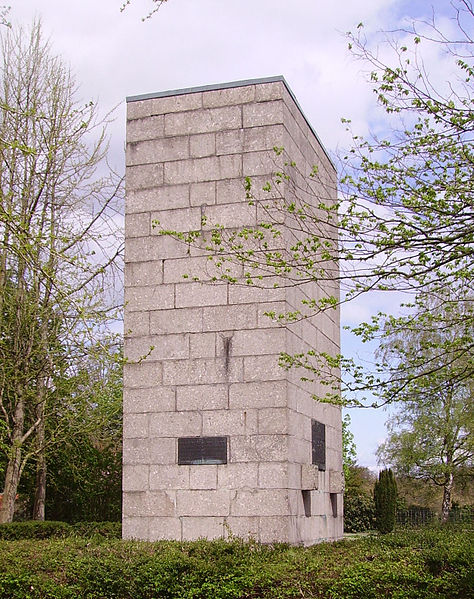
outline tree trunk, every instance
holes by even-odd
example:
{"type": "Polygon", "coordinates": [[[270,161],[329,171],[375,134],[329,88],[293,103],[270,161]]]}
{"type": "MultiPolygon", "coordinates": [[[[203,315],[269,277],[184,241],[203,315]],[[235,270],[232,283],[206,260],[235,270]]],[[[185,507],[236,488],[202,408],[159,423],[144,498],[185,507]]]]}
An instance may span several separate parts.
{"type": "Polygon", "coordinates": [[[10,459],[8,460],[5,478],[5,482],[3,496],[0,508],[0,523],[12,522],[15,509],[15,503],[20,476],[21,466],[21,445],[14,443],[11,451],[12,451],[10,459]]]}
{"type": "Polygon", "coordinates": [[[451,494],[453,486],[453,474],[449,472],[448,478],[446,482],[443,487],[442,515],[442,522],[444,523],[448,521],[451,504],[451,494]]]}
{"type": "Polygon", "coordinates": [[[45,520],[45,514],[46,482],[46,471],[45,436],[44,407],[44,402],[41,402],[37,407],[36,415],[39,422],[36,434],[37,436],[36,441],[38,449],[38,453],[36,471],[35,494],[32,518],[35,520],[45,520]]]}
{"type": "Polygon", "coordinates": [[[45,509],[46,487],[46,462],[44,452],[39,455],[36,473],[35,496],[32,516],[33,520],[38,520],[45,521],[45,509]]]}

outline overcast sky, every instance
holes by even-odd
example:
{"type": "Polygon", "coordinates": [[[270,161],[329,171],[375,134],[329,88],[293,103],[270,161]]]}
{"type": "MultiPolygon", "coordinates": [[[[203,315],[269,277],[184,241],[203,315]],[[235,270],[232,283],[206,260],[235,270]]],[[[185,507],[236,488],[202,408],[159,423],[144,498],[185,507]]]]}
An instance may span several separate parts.
{"type": "MultiPolygon", "coordinates": [[[[243,79],[281,75],[285,77],[304,111],[326,148],[332,152],[349,142],[340,121],[341,117],[351,118],[355,130],[363,134],[374,129],[383,130],[383,116],[375,109],[374,96],[367,82],[367,66],[354,60],[349,53],[344,33],[355,29],[361,21],[368,35],[378,30],[394,30],[412,17],[430,17],[433,8],[441,15],[449,0],[346,0],[335,2],[316,0],[169,0],[152,19],[141,21],[153,6],[152,0],[134,0],[124,12],[120,12],[121,0],[10,0],[12,21],[28,26],[34,17],[41,17],[44,30],[51,42],[52,52],[61,55],[75,73],[83,100],[97,99],[104,112],[117,105],[116,118],[111,130],[111,161],[117,170],[124,169],[125,105],[126,96],[243,79]]],[[[384,436],[385,412],[351,411],[360,464],[376,467],[374,451],[384,436]]],[[[346,320],[358,320],[362,308],[359,304],[345,313],[346,320]]]]}

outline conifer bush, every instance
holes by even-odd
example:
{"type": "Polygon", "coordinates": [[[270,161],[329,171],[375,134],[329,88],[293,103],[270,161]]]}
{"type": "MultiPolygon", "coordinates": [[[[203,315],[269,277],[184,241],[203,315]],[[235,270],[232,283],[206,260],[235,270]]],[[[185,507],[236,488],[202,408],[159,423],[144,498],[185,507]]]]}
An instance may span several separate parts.
{"type": "Polygon", "coordinates": [[[383,534],[391,532],[394,528],[396,520],[397,494],[397,488],[395,478],[391,469],[384,469],[379,474],[378,480],[375,482],[374,489],[375,518],[377,530],[383,534]]]}

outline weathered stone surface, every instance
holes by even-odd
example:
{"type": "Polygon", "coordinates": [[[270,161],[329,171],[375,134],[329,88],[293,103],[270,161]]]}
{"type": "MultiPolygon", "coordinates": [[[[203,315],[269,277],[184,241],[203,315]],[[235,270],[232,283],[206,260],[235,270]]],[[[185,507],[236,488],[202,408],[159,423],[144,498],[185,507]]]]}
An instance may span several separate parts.
{"type": "Polygon", "coordinates": [[[137,439],[129,439],[124,443],[123,452],[123,460],[124,464],[176,464],[177,457],[176,450],[176,439],[172,438],[137,439]]]}
{"type": "Polygon", "coordinates": [[[332,493],[340,494],[344,492],[344,476],[342,471],[329,470],[329,492],[332,493]]]}
{"type": "Polygon", "coordinates": [[[251,85],[247,85],[247,86],[209,91],[203,94],[203,106],[206,107],[229,106],[251,102],[255,99],[255,86],[251,85]]]}
{"type": "Polygon", "coordinates": [[[216,489],[217,487],[217,465],[198,465],[194,466],[190,466],[190,479],[188,488],[197,490],[216,489]]]}
{"type": "Polygon", "coordinates": [[[194,112],[188,112],[169,114],[165,115],[165,135],[169,136],[186,135],[219,131],[223,129],[234,129],[242,126],[242,114],[240,106],[225,106],[216,108],[202,110],[194,112]]]}
{"type": "Polygon", "coordinates": [[[257,410],[232,410],[226,409],[224,410],[209,410],[203,413],[203,436],[236,435],[248,435],[257,433],[257,410]]]}
{"type": "Polygon", "coordinates": [[[162,115],[147,117],[141,119],[131,120],[127,121],[126,136],[126,142],[134,142],[152,139],[158,139],[164,137],[164,116],[162,115]]]}
{"type": "Polygon", "coordinates": [[[228,404],[228,396],[227,385],[226,384],[214,385],[178,386],[176,390],[177,396],[177,411],[199,410],[203,411],[210,410],[221,410],[227,408],[228,404]]]}
{"type": "MultiPolygon", "coordinates": [[[[135,191],[127,192],[126,214],[149,212],[170,209],[176,209],[186,207],[190,204],[190,187],[187,183],[183,185],[172,185],[156,187],[152,187],[145,189],[139,189],[135,191]]],[[[152,227],[151,233],[156,232],[152,227]]]]}
{"type": "Polygon", "coordinates": [[[156,517],[150,518],[148,537],[148,540],[152,542],[162,540],[181,540],[182,536],[182,527],[180,519],[171,517],[156,517]]]}
{"type": "Polygon", "coordinates": [[[195,516],[199,517],[214,516],[228,516],[230,511],[230,495],[231,491],[222,489],[218,490],[177,490],[177,513],[181,516],[195,516]]]}
{"type": "Polygon", "coordinates": [[[303,383],[299,372],[278,367],[279,352],[297,353],[312,348],[334,354],[339,352],[339,311],[281,327],[278,315],[301,308],[301,301],[338,294],[337,282],[324,289],[313,284],[284,287],[283,281],[260,270],[266,287],[227,283],[230,277],[245,284],[244,268],[223,259],[221,266],[208,258],[203,239],[194,246],[162,234],[164,229],[181,232],[200,231],[208,238],[213,225],[235,230],[270,221],[281,224],[282,237],[263,239],[271,250],[283,250],[299,238],[295,231],[288,235],[285,225],[295,225],[280,207],[281,199],[305,201],[308,206],[335,196],[335,171],[284,84],[280,80],[128,102],[127,156],[125,354],[129,360],[124,373],[123,534],[127,538],[139,537],[147,540],[213,538],[235,535],[267,543],[279,541],[308,545],[324,538],[338,538],[342,533],[341,424],[339,408],[315,402],[311,395],[326,392],[321,382],[303,383]],[[178,438],[190,436],[227,437],[227,464],[177,465],[178,438]],[[290,156],[303,172],[318,164],[320,177],[312,182],[314,197],[304,190],[305,178],[295,171],[295,187],[289,184],[267,186],[274,174],[290,156]],[[311,465],[311,418],[326,425],[326,472],[311,465]],[[250,206],[243,183],[250,175],[256,204],[250,206]],[[310,494],[311,506],[303,503],[303,490],[310,494]],[[272,148],[286,148],[279,158],[272,148]]]}
{"type": "Polygon", "coordinates": [[[175,516],[175,493],[166,491],[148,491],[146,492],[129,492],[124,495],[123,502],[123,514],[125,517],[156,516],[175,516]]]}
{"type": "Polygon", "coordinates": [[[149,479],[149,466],[145,465],[124,465],[123,470],[123,489],[125,492],[132,491],[147,491],[149,487],[148,485],[149,479]]]}
{"type": "Polygon", "coordinates": [[[304,490],[313,490],[318,489],[319,483],[319,475],[318,466],[311,464],[301,464],[301,488],[304,490]]]}
{"type": "MultiPolygon", "coordinates": [[[[232,178],[242,176],[242,160],[240,155],[226,155],[224,156],[215,156],[170,162],[163,163],[163,171],[164,183],[173,185],[177,184],[201,182],[232,178]]],[[[145,168],[143,167],[134,167],[137,168],[145,168]]]]}
{"type": "Polygon", "coordinates": [[[175,412],[154,413],[149,415],[149,433],[151,437],[171,437],[176,438],[184,436],[201,436],[202,424],[201,415],[197,412],[188,411],[183,413],[175,412]]]}
{"type": "Polygon", "coordinates": [[[229,407],[234,409],[237,408],[250,408],[281,407],[286,406],[286,381],[273,381],[271,382],[260,382],[254,383],[250,382],[242,383],[237,383],[230,386],[229,393],[229,407]]]}
{"type": "Polygon", "coordinates": [[[224,524],[226,520],[222,517],[182,517],[182,524],[183,530],[182,539],[188,541],[196,540],[201,538],[214,539],[223,538],[225,535],[225,529],[224,524]]]}
{"type": "Polygon", "coordinates": [[[191,157],[203,157],[213,155],[216,153],[216,135],[213,133],[206,133],[202,134],[194,135],[189,138],[190,154],[191,157]]]}
{"type": "Polygon", "coordinates": [[[148,467],[149,469],[149,486],[150,490],[165,490],[188,489],[190,482],[190,467],[181,465],[174,464],[162,465],[156,464],[148,467]]]}
{"type": "Polygon", "coordinates": [[[147,164],[149,165],[129,166],[127,169],[126,188],[128,193],[137,190],[148,188],[153,188],[162,184],[163,182],[163,177],[164,169],[163,164],[147,164]]]}
{"type": "Polygon", "coordinates": [[[189,145],[187,137],[179,137],[175,138],[164,138],[133,142],[127,144],[126,162],[127,166],[150,164],[178,160],[183,160],[189,158],[189,145]]]}
{"type": "Polygon", "coordinates": [[[174,95],[167,97],[156,98],[147,100],[140,100],[127,103],[127,120],[136,119],[163,114],[198,109],[202,107],[202,93],[189,93],[191,94],[174,95]]]}
{"type": "Polygon", "coordinates": [[[229,463],[224,465],[218,465],[217,469],[218,479],[218,488],[223,489],[233,489],[258,488],[258,463],[229,463]]]}
{"type": "Polygon", "coordinates": [[[175,389],[167,387],[158,387],[154,386],[149,388],[139,387],[141,388],[128,389],[123,401],[123,411],[125,415],[129,413],[136,414],[144,413],[147,414],[156,411],[160,412],[167,411],[174,411],[176,408],[175,389]]]}
{"type": "Polygon", "coordinates": [[[288,514],[288,492],[284,489],[244,489],[236,491],[231,503],[231,513],[235,516],[284,516],[288,514]]]}
{"type": "Polygon", "coordinates": [[[195,282],[197,283],[185,283],[176,285],[176,308],[190,307],[209,306],[223,305],[227,303],[227,285],[223,283],[218,283],[214,284],[195,282]]]}
{"type": "Polygon", "coordinates": [[[136,286],[125,289],[125,302],[128,308],[131,312],[138,311],[148,311],[162,309],[169,309],[174,307],[174,285],[160,285],[141,287],[136,286]]]}
{"type": "Polygon", "coordinates": [[[190,202],[192,206],[196,206],[211,205],[216,202],[216,181],[208,181],[210,182],[195,183],[190,185],[190,202]]]}

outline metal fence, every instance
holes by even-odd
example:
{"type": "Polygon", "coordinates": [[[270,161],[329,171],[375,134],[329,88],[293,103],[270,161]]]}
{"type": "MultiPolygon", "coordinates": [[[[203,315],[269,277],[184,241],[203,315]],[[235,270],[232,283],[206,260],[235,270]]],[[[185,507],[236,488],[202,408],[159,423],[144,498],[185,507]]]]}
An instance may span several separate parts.
{"type": "MultiPolygon", "coordinates": [[[[420,526],[432,524],[441,520],[441,515],[438,513],[428,508],[423,508],[412,508],[397,511],[396,520],[398,526],[420,526]]],[[[474,508],[470,506],[459,508],[451,508],[449,516],[449,522],[464,523],[473,525],[474,519],[474,508]]]]}

